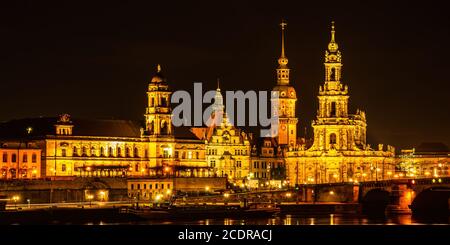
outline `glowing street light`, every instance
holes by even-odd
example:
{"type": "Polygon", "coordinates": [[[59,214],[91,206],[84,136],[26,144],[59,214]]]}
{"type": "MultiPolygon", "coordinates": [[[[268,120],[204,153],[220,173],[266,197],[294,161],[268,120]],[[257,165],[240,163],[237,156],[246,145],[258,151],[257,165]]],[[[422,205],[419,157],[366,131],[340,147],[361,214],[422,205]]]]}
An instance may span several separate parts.
{"type": "Polygon", "coordinates": [[[17,201],[20,200],[20,196],[16,195],[12,197],[12,201],[13,199],[15,206],[15,210],[17,207],[17,201]]]}

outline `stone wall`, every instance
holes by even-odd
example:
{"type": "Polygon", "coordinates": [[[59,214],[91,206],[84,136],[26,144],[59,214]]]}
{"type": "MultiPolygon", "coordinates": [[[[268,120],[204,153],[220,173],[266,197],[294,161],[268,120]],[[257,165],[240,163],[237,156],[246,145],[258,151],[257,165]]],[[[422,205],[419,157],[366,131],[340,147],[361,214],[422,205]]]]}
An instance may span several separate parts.
{"type": "MultiPolygon", "coordinates": [[[[9,198],[16,195],[21,198],[16,203],[26,203],[29,198],[31,203],[48,203],[77,202],[86,201],[86,193],[94,193],[100,191],[106,191],[109,201],[119,201],[128,200],[127,196],[126,179],[122,178],[77,178],[73,180],[30,180],[24,181],[20,180],[10,181],[0,181],[0,196],[5,196],[9,198]]],[[[96,201],[97,197],[95,194],[93,201],[96,201]]]]}

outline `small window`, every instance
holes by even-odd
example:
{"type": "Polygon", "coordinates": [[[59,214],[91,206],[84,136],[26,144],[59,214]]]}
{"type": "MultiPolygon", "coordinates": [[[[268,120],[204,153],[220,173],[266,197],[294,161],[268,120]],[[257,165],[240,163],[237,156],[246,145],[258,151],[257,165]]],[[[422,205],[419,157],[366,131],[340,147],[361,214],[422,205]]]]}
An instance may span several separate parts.
{"type": "Polygon", "coordinates": [[[28,158],[27,154],[24,154],[23,157],[23,163],[27,163],[28,162],[28,158]]]}
{"type": "Polygon", "coordinates": [[[143,189],[146,189],[147,187],[146,183],[145,185],[144,183],[143,189]]]}
{"type": "Polygon", "coordinates": [[[17,160],[17,155],[16,154],[12,154],[12,162],[16,162],[17,160]]]}
{"type": "Polygon", "coordinates": [[[61,149],[61,155],[64,157],[66,157],[66,149],[61,149]]]}
{"type": "Polygon", "coordinates": [[[62,164],[61,166],[61,170],[62,172],[66,172],[66,164],[62,164]]]}
{"type": "Polygon", "coordinates": [[[8,157],[7,153],[3,153],[3,157],[1,158],[3,158],[3,162],[7,163],[6,162],[8,161],[8,157]]]}
{"type": "Polygon", "coordinates": [[[331,135],[330,133],[330,144],[336,144],[336,134],[332,133],[331,135]]]}
{"type": "Polygon", "coordinates": [[[137,189],[140,189],[140,184],[137,184],[137,189]]]}
{"type": "Polygon", "coordinates": [[[37,161],[37,156],[34,152],[32,155],[32,163],[36,163],[37,161]]]}
{"type": "Polygon", "coordinates": [[[131,190],[135,189],[134,188],[134,184],[131,184],[131,190]]]}

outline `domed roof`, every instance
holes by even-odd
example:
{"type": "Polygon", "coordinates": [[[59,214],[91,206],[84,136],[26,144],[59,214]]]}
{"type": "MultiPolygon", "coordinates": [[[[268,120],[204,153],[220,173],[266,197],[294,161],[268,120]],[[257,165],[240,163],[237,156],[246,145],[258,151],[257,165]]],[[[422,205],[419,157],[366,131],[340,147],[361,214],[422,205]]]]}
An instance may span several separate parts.
{"type": "Polygon", "coordinates": [[[160,83],[165,81],[165,79],[161,72],[161,67],[158,63],[157,69],[157,73],[152,77],[151,82],[152,83],[160,83]]]}
{"type": "Polygon", "coordinates": [[[279,92],[279,97],[282,98],[296,98],[296,92],[294,88],[294,87],[287,85],[276,85],[273,89],[273,91],[275,91],[279,92]]]}

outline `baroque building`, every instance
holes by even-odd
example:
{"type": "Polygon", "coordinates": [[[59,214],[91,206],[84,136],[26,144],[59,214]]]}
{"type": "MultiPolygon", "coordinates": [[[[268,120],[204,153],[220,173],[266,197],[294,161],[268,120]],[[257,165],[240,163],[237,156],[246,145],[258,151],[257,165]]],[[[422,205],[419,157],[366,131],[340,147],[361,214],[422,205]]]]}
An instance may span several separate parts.
{"type": "Polygon", "coordinates": [[[319,107],[317,111],[316,119],[312,122],[314,133],[313,143],[310,147],[304,143],[299,144],[288,152],[286,158],[288,166],[287,172],[290,183],[295,184],[342,182],[367,181],[385,178],[387,174],[394,172],[394,161],[395,149],[390,146],[385,147],[381,144],[374,150],[366,141],[366,115],[364,111],[358,109],[355,114],[350,114],[348,110],[349,100],[349,93],[348,86],[342,83],[342,54],[336,41],[334,22],[331,27],[331,39],[325,52],[325,80],[323,85],[319,87],[318,101],[319,107]]]}

